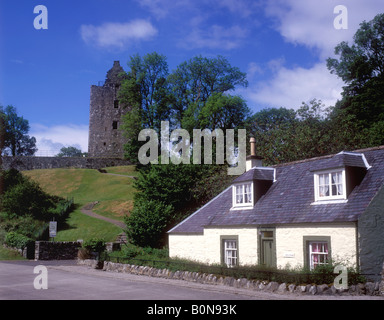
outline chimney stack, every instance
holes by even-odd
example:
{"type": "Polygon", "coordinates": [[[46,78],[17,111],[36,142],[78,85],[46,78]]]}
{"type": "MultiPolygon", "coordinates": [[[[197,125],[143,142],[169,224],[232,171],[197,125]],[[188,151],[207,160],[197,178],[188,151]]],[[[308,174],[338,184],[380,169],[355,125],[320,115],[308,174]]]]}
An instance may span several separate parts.
{"type": "Polygon", "coordinates": [[[251,168],[256,167],[261,167],[262,165],[262,159],[261,157],[256,155],[256,141],[254,137],[251,137],[250,140],[250,147],[251,153],[250,155],[246,157],[246,171],[249,171],[251,168]]]}

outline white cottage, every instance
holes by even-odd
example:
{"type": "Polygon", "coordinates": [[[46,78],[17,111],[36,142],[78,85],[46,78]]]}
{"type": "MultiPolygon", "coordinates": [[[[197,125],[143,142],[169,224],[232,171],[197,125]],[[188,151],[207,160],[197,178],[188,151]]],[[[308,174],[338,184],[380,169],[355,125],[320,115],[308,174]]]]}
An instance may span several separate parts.
{"type": "Polygon", "coordinates": [[[235,179],[232,185],[168,232],[170,256],[184,258],[207,263],[224,263],[229,266],[261,264],[282,267],[287,266],[307,266],[313,269],[318,265],[326,263],[329,259],[340,260],[360,268],[362,273],[370,274],[372,278],[378,278],[384,261],[384,147],[346,152],[269,167],[262,167],[260,158],[255,155],[254,146],[251,141],[251,156],[247,157],[247,172],[235,179]]]}

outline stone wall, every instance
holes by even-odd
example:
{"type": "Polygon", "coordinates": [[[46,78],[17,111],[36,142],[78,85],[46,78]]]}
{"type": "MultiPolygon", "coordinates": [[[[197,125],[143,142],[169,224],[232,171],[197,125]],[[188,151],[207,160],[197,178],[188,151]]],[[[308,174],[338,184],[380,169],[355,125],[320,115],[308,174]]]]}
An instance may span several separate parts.
{"type": "Polygon", "coordinates": [[[11,157],[5,156],[2,157],[3,163],[3,169],[6,170],[12,168],[16,169],[20,171],[40,169],[68,168],[76,168],[97,169],[116,166],[129,165],[129,161],[123,159],[115,158],[100,158],[78,157],[27,157],[21,156],[11,157]]]}
{"type": "Polygon", "coordinates": [[[384,187],[382,187],[370,204],[366,211],[360,216],[358,223],[358,235],[360,251],[359,253],[360,267],[361,272],[365,274],[373,274],[372,280],[376,281],[380,278],[376,274],[380,274],[384,257],[384,209],[383,211],[384,203],[384,187]]]}
{"type": "Polygon", "coordinates": [[[70,260],[77,259],[78,253],[78,249],[82,246],[82,242],[59,242],[39,241],[35,241],[35,260],[70,260]]]}
{"type": "Polygon", "coordinates": [[[161,269],[145,266],[141,266],[104,261],[103,266],[97,260],[88,260],[78,260],[78,264],[87,266],[98,269],[102,269],[109,272],[117,272],[126,273],[171,279],[181,280],[194,282],[215,285],[221,285],[257,291],[261,291],[272,292],[280,294],[313,295],[368,295],[375,296],[384,295],[384,264],[383,267],[383,277],[381,282],[368,282],[364,284],[352,285],[347,289],[337,289],[332,285],[325,284],[321,285],[307,284],[298,285],[292,284],[254,280],[249,280],[245,278],[237,279],[236,278],[196,272],[184,271],[171,271],[167,269],[161,269]]]}

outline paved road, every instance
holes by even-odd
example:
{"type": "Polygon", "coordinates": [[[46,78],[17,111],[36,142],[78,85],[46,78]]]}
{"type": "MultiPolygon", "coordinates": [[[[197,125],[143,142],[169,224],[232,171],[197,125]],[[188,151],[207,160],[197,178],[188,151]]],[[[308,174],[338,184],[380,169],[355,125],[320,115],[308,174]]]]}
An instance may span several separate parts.
{"type": "MultiPolygon", "coordinates": [[[[257,300],[312,299],[336,299],[332,296],[305,296],[285,295],[263,292],[257,292],[249,290],[195,283],[186,281],[157,278],[120,273],[107,272],[90,268],[86,266],[76,265],[76,261],[0,261],[0,299],[5,300],[121,300],[223,300],[257,300]],[[40,273],[34,274],[34,267],[41,264],[47,268],[48,276],[48,289],[35,290],[34,283],[36,277],[42,277],[40,273]]],[[[338,297],[337,299],[380,299],[384,301],[382,297],[363,297],[338,297]]]]}
{"type": "Polygon", "coordinates": [[[207,290],[205,286],[183,281],[178,281],[126,274],[107,272],[77,265],[73,262],[47,261],[13,261],[9,262],[1,261],[0,266],[0,299],[29,299],[45,299],[60,300],[64,299],[79,300],[93,300],[97,299],[106,300],[187,300],[195,299],[210,300],[218,300],[255,299],[252,295],[242,294],[235,292],[223,292],[213,286],[207,290]],[[48,290],[42,289],[38,290],[34,288],[34,279],[42,274],[34,274],[34,268],[37,264],[47,266],[48,276],[48,290]]]}

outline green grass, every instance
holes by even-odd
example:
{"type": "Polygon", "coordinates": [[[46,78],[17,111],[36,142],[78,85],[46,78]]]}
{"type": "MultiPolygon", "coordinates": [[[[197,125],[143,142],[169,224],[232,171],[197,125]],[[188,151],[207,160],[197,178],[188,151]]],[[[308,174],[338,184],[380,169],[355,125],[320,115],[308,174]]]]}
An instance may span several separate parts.
{"type": "Polygon", "coordinates": [[[62,229],[57,233],[57,237],[55,237],[55,241],[75,241],[81,239],[85,241],[89,240],[93,238],[100,238],[108,242],[115,240],[118,234],[124,231],[117,226],[108,222],[91,217],[88,216],[80,212],[80,209],[77,209],[73,212],[72,212],[66,222],[67,226],[62,226],[62,229]]]}
{"type": "Polygon", "coordinates": [[[17,251],[5,248],[1,245],[0,246],[0,260],[25,260],[17,251]]]}
{"type": "MultiPolygon", "coordinates": [[[[92,210],[96,213],[116,220],[123,221],[124,217],[133,206],[133,196],[135,191],[132,178],[104,174],[92,169],[43,169],[22,172],[27,176],[39,183],[43,190],[49,193],[63,197],[73,197],[77,208],[68,218],[65,226],[59,226],[59,230],[55,240],[60,241],[74,241],[79,239],[88,240],[95,237],[102,238],[106,241],[111,241],[115,239],[118,234],[122,232],[121,228],[107,222],[91,217],[84,215],[79,209],[89,202],[99,202],[92,210]]],[[[125,166],[127,167],[106,168],[107,172],[129,175],[137,175],[134,166],[125,166]]]]}
{"type": "Polygon", "coordinates": [[[133,176],[137,177],[138,175],[138,171],[135,170],[135,166],[118,166],[114,167],[104,168],[108,173],[120,174],[122,175],[133,176]]]}

